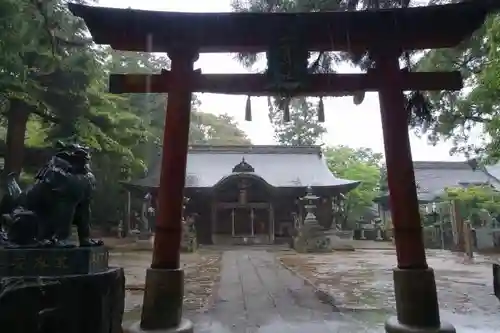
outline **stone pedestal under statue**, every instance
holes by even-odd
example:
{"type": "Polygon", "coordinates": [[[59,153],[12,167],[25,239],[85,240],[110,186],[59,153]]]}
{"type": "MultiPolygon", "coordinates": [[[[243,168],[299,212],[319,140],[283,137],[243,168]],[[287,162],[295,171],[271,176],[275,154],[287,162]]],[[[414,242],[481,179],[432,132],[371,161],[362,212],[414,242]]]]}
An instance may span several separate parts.
{"type": "Polygon", "coordinates": [[[125,280],[123,268],[108,268],[108,253],[104,246],[95,247],[51,248],[16,249],[0,248],[0,262],[5,265],[0,266],[0,327],[6,328],[6,332],[39,333],[94,333],[98,332],[121,333],[125,294],[125,280]]]}
{"type": "Polygon", "coordinates": [[[312,253],[331,252],[332,248],[330,238],[324,234],[324,230],[321,226],[317,225],[311,225],[311,221],[307,221],[307,218],[304,224],[299,229],[297,235],[294,240],[294,248],[297,252],[302,253],[312,253]]]}

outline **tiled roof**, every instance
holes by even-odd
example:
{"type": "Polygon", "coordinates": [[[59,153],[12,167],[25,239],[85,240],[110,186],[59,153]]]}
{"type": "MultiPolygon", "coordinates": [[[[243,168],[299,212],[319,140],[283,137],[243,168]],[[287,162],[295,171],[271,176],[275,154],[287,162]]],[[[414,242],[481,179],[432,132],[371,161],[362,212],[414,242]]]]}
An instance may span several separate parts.
{"type": "Polygon", "coordinates": [[[493,187],[497,190],[500,190],[500,163],[497,163],[497,164],[485,166],[484,168],[486,172],[490,178],[490,182],[493,187]]]}
{"type": "Polygon", "coordinates": [[[418,193],[431,195],[440,193],[446,188],[457,187],[472,184],[477,185],[489,183],[489,177],[480,169],[473,170],[467,162],[438,162],[414,161],[415,178],[418,188],[418,193]]]}
{"type": "MultiPolygon", "coordinates": [[[[491,183],[491,178],[480,168],[473,169],[467,162],[436,161],[414,161],[414,166],[415,180],[417,187],[417,192],[419,201],[424,202],[428,202],[433,201],[443,194],[446,188],[461,187],[469,185],[481,185],[491,183]]],[[[380,199],[387,195],[382,195],[376,201],[380,199]]],[[[500,166],[499,171],[500,174],[500,166]]]]}
{"type": "MultiPolygon", "coordinates": [[[[356,187],[359,182],[336,178],[329,170],[323,157],[319,146],[288,147],[284,146],[192,146],[189,151],[187,160],[186,181],[186,187],[197,188],[210,188],[232,173],[232,169],[244,159],[249,164],[255,169],[255,174],[274,187],[304,187],[308,186],[319,187],[336,187],[348,190],[356,187]]],[[[147,177],[130,183],[132,185],[151,188],[158,187],[160,174],[160,163],[157,162],[151,169],[147,177]]]]}

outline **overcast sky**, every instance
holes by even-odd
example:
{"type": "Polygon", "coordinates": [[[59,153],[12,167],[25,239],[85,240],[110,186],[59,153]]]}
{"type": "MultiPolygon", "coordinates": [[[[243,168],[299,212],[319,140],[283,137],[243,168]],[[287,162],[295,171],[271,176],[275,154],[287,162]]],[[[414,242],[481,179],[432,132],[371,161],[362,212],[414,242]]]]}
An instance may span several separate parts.
{"type": "MultiPolygon", "coordinates": [[[[378,97],[376,93],[369,93],[362,104],[358,106],[353,105],[351,97],[341,98],[332,98],[325,100],[326,127],[328,132],[324,137],[324,143],[330,145],[336,145],[340,144],[355,147],[368,147],[378,152],[383,152],[383,142],[378,97]]],[[[239,125],[248,135],[254,144],[274,144],[272,128],[267,117],[267,103],[265,98],[252,98],[252,110],[253,122],[244,121],[246,96],[204,94],[199,96],[201,100],[201,111],[215,113],[226,113],[232,116],[238,121],[239,125]]],[[[231,11],[229,0],[106,0],[101,0],[99,5],[113,7],[172,11],[195,12],[226,12],[231,11]]],[[[229,54],[202,54],[195,66],[202,69],[203,73],[243,73],[248,72],[229,54]]],[[[427,144],[426,139],[411,135],[412,152],[414,160],[465,160],[462,156],[449,156],[451,143],[442,143],[434,147],[427,144]]],[[[356,71],[348,66],[341,66],[338,72],[351,72],[356,71]]]]}

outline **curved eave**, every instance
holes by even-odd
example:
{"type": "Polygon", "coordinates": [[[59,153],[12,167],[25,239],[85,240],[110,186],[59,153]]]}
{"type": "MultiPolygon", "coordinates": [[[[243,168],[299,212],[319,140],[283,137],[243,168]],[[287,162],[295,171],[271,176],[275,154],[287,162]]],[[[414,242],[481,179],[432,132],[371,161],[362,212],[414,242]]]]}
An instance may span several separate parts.
{"type": "MultiPolygon", "coordinates": [[[[142,183],[141,180],[137,180],[139,181],[130,181],[132,182],[121,181],[120,184],[128,191],[136,193],[147,193],[156,192],[159,187],[155,185],[156,186],[152,186],[145,183],[142,183]]],[[[199,191],[208,190],[211,188],[195,187],[185,187],[186,190],[191,191],[199,191]]]]}
{"type": "Polygon", "coordinates": [[[151,190],[153,188],[152,187],[142,184],[141,185],[140,180],[136,182],[134,181],[128,182],[130,181],[120,181],[120,183],[126,190],[135,192],[139,191],[140,192],[147,192],[151,190]]]}
{"type": "MultiPolygon", "coordinates": [[[[346,193],[354,189],[361,184],[357,181],[352,182],[348,182],[336,184],[322,185],[312,185],[310,186],[315,194],[327,194],[346,193]]],[[[305,191],[308,186],[306,185],[298,185],[294,186],[285,186],[277,187],[278,190],[286,190],[293,191],[300,190],[305,191]]]]}
{"type": "Polygon", "coordinates": [[[302,33],[310,50],[327,51],[363,51],[371,47],[380,47],[380,41],[390,41],[393,46],[398,46],[403,49],[423,49],[453,47],[468,37],[483,24],[487,14],[499,8],[500,0],[487,0],[485,1],[467,1],[463,3],[398,9],[342,12],[282,13],[180,13],[99,7],[95,7],[71,3],[69,7],[72,13],[84,19],[96,43],[110,45],[115,49],[133,51],[167,52],[173,47],[187,41],[192,45],[198,46],[200,52],[262,52],[275,42],[276,34],[270,33],[278,27],[294,27],[289,33],[302,33]],[[150,35],[154,35],[148,49],[146,45],[150,35]]]}
{"type": "Polygon", "coordinates": [[[344,192],[348,192],[352,190],[353,190],[358,187],[361,183],[360,181],[351,181],[353,182],[348,182],[344,184],[337,187],[336,188],[344,190],[342,191],[344,192]]]}
{"type": "MultiPolygon", "coordinates": [[[[311,186],[315,191],[322,192],[331,192],[346,193],[354,189],[360,185],[360,181],[346,181],[343,183],[327,185],[315,185],[311,186]]],[[[145,192],[158,189],[158,185],[150,185],[146,178],[135,181],[126,182],[124,181],[120,182],[125,189],[132,191],[140,191],[145,192]]],[[[297,186],[288,186],[276,187],[266,182],[265,181],[266,186],[276,189],[304,189],[308,186],[303,185],[297,186]]],[[[228,180],[229,176],[226,179],[226,177],[213,186],[209,187],[191,187],[187,186],[186,189],[212,189],[218,186],[220,183],[228,180]]]]}

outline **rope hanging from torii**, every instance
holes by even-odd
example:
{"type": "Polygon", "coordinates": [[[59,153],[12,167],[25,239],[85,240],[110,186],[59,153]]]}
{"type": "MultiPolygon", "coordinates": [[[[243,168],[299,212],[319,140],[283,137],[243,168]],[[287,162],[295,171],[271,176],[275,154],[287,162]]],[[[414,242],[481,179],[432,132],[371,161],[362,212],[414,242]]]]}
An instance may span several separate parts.
{"type": "MultiPolygon", "coordinates": [[[[290,122],[290,102],[297,92],[309,84],[308,79],[310,74],[314,74],[320,66],[320,62],[324,53],[320,52],[310,65],[309,60],[312,54],[307,48],[303,31],[299,25],[292,27],[288,27],[275,36],[266,53],[267,64],[267,68],[265,73],[268,79],[268,87],[279,92],[276,96],[277,102],[277,107],[284,112],[283,118],[284,122],[290,122]]],[[[325,116],[323,96],[320,95],[317,107],[318,121],[325,122],[325,116]]],[[[251,95],[247,96],[245,112],[245,121],[252,121],[251,102],[251,95]]],[[[355,105],[361,104],[364,98],[364,92],[359,92],[353,96],[355,105]]],[[[268,99],[270,109],[274,107],[270,99],[268,99]]]]}
{"type": "MultiPolygon", "coordinates": [[[[268,77],[269,87],[279,92],[276,97],[278,109],[283,110],[283,122],[290,122],[290,103],[296,92],[308,85],[309,75],[317,72],[322,58],[326,52],[320,52],[314,61],[309,66],[309,60],[312,52],[308,51],[300,26],[293,26],[280,31],[273,40],[266,53],[267,63],[267,69],[265,73],[268,77]]],[[[408,123],[413,126],[421,124],[425,130],[433,120],[432,105],[422,91],[414,91],[404,95],[406,96],[405,109],[409,115],[408,123]]],[[[351,58],[354,64],[368,67],[368,70],[373,70],[374,63],[368,53],[357,55],[351,54],[351,58]]],[[[317,109],[319,122],[325,122],[325,116],[323,96],[320,95],[317,109]]],[[[405,50],[401,55],[406,67],[402,70],[412,71],[411,53],[405,50]]],[[[247,95],[245,115],[245,121],[252,121],[251,102],[251,96],[247,95]]],[[[359,91],[352,95],[354,105],[360,105],[364,100],[366,91],[359,91]]],[[[269,97],[268,102],[270,110],[275,107],[269,97]]]]}
{"type": "MultiPolygon", "coordinates": [[[[267,69],[265,73],[268,79],[268,86],[279,92],[277,96],[279,106],[284,112],[284,122],[290,122],[290,102],[296,92],[308,84],[308,75],[313,73],[314,68],[309,66],[309,59],[311,54],[308,50],[299,25],[294,27],[289,27],[275,36],[266,53],[267,63],[267,69]]],[[[324,112],[324,105],[321,95],[318,107],[318,121],[323,123],[325,119],[324,112]]],[[[251,103],[250,96],[247,97],[245,116],[245,120],[251,121],[251,103]]]]}

